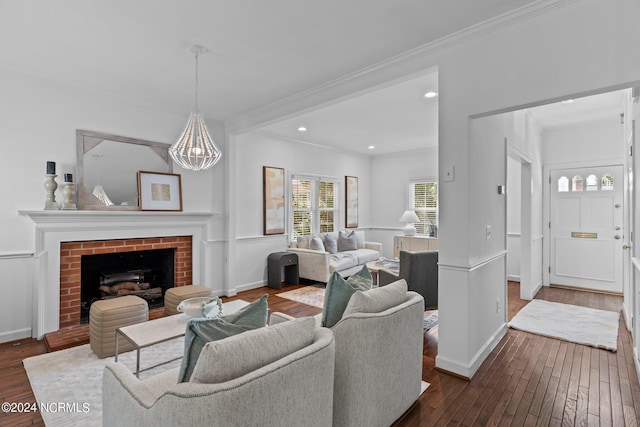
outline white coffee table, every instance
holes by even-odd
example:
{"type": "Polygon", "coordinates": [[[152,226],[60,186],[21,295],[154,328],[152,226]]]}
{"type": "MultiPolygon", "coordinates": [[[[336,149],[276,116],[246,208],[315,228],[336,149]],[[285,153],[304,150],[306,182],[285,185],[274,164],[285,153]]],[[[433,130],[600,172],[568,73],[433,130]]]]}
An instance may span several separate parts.
{"type": "MultiPolygon", "coordinates": [[[[180,357],[140,370],[140,349],[147,347],[184,336],[187,323],[192,318],[184,314],[177,314],[127,326],[116,329],[115,357],[115,361],[118,362],[118,344],[120,335],[133,345],[136,352],[136,367],[135,376],[139,377],[140,372],[178,360],[180,357]]],[[[229,302],[223,303],[223,315],[233,313],[250,304],[246,301],[242,300],[235,300],[229,302]]]]}

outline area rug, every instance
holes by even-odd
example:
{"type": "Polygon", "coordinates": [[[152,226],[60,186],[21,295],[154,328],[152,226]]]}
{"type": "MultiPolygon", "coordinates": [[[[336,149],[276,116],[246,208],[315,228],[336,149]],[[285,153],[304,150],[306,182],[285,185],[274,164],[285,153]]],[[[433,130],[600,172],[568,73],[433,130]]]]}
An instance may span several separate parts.
{"type": "Polygon", "coordinates": [[[434,311],[426,311],[424,317],[424,332],[428,331],[438,325],[438,311],[436,310],[434,311]]]}
{"type": "Polygon", "coordinates": [[[514,316],[508,326],[512,328],[540,335],[609,350],[616,351],[619,322],[619,313],[566,304],[551,302],[543,300],[532,300],[514,316]]]}
{"type": "MultiPolygon", "coordinates": [[[[64,404],[66,409],[57,411],[40,411],[47,427],[102,426],[102,380],[103,370],[108,361],[113,361],[113,357],[99,359],[88,344],[25,359],[23,363],[38,404],[54,408],[59,404],[64,404]]],[[[141,369],[181,356],[184,351],[184,338],[179,338],[157,345],[141,349],[141,369]]],[[[140,373],[140,379],[144,379],[181,365],[181,360],[140,373]]],[[[133,373],[135,370],[136,351],[119,354],[119,362],[124,363],[133,373]]]]}
{"type": "Polygon", "coordinates": [[[319,308],[323,308],[325,291],[325,284],[320,284],[318,285],[314,285],[306,286],[289,291],[277,294],[276,296],[305,304],[319,308]]]}

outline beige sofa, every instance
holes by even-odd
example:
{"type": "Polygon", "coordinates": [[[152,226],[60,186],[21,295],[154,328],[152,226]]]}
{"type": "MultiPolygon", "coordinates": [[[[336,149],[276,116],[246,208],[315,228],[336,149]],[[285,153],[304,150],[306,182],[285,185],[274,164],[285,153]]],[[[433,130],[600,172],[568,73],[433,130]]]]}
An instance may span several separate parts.
{"type": "MultiPolygon", "coordinates": [[[[353,250],[331,253],[323,247],[320,249],[312,249],[309,245],[312,236],[302,236],[297,241],[292,243],[288,251],[296,253],[298,257],[299,277],[320,282],[326,282],[335,270],[343,277],[347,277],[361,270],[362,266],[368,262],[378,260],[381,255],[381,243],[365,241],[364,231],[353,231],[357,241],[357,248],[353,250]]],[[[330,238],[337,242],[339,232],[332,232],[330,233],[323,233],[317,236],[322,240],[330,238]]]]}
{"type": "Polygon", "coordinates": [[[335,345],[332,332],[325,328],[317,328],[314,318],[307,317],[297,324],[290,327],[285,324],[253,330],[205,345],[199,357],[189,382],[177,383],[179,367],[140,382],[123,364],[110,362],[103,372],[103,426],[214,426],[332,426],[335,345]]]}
{"type": "MultiPolygon", "coordinates": [[[[336,344],[333,419],[333,426],[389,426],[406,412],[419,397],[421,388],[423,345],[423,299],[421,295],[407,290],[406,281],[400,280],[392,284],[365,292],[358,292],[352,296],[341,320],[331,328],[336,344]],[[387,288],[397,294],[398,287],[403,291],[400,300],[387,292],[387,288]],[[357,300],[356,296],[372,292],[374,297],[357,300]],[[393,303],[391,307],[378,311],[382,307],[393,303]]],[[[270,324],[275,325],[295,318],[276,312],[271,315],[270,324]]],[[[315,319],[319,325],[321,314],[315,319]]]]}

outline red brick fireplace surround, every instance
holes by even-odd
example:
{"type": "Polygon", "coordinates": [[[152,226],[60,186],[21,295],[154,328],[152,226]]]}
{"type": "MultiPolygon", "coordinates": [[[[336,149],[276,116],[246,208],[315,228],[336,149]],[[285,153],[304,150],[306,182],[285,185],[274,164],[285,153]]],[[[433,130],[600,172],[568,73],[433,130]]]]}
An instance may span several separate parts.
{"type": "Polygon", "coordinates": [[[160,249],[175,249],[175,273],[174,286],[192,285],[192,236],[179,236],[148,238],[140,238],[82,241],[60,242],[60,328],[79,325],[80,319],[81,256],[90,255],[160,249]]]}

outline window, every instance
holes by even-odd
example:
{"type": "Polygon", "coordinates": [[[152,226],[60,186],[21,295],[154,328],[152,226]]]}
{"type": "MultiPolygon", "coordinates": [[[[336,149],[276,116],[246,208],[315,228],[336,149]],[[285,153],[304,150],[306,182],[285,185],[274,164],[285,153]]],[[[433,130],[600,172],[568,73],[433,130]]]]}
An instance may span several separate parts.
{"type": "Polygon", "coordinates": [[[291,183],[291,194],[292,236],[330,232],[336,230],[336,219],[338,218],[337,187],[337,180],[316,177],[300,176],[293,176],[291,183]]]}
{"type": "Polygon", "coordinates": [[[573,177],[572,182],[572,186],[571,190],[574,192],[579,192],[583,191],[583,186],[584,182],[582,177],[579,175],[577,175],[573,177]]]}
{"type": "Polygon", "coordinates": [[[435,235],[438,223],[438,186],[436,182],[430,181],[419,181],[410,183],[410,208],[414,210],[420,219],[420,223],[414,224],[418,234],[435,235]]]}
{"type": "Polygon", "coordinates": [[[607,173],[603,175],[601,180],[602,190],[605,191],[613,190],[614,186],[614,179],[612,174],[607,173]]]}
{"type": "Polygon", "coordinates": [[[563,176],[558,179],[558,192],[568,192],[569,190],[569,181],[567,177],[565,176],[563,176]]]}
{"type": "Polygon", "coordinates": [[[586,183],[586,187],[587,191],[598,191],[598,179],[595,175],[591,174],[592,175],[587,176],[586,183]]]}

